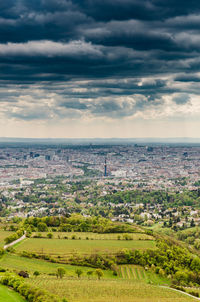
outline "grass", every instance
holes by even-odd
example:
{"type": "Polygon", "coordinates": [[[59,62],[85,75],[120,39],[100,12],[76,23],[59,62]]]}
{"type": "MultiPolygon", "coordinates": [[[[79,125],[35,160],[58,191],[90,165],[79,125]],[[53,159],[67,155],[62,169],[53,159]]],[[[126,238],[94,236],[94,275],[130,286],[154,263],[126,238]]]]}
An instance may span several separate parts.
{"type": "Polygon", "coordinates": [[[81,254],[90,254],[96,252],[104,254],[109,253],[111,254],[125,248],[130,249],[140,249],[142,250],[155,248],[155,241],[151,240],[132,240],[128,241],[124,240],[104,240],[106,239],[98,240],[83,240],[61,239],[53,239],[33,238],[24,240],[15,246],[17,252],[24,251],[54,255],[54,256],[58,255],[67,256],[73,253],[77,252],[81,254]]]}
{"type": "MultiPolygon", "coordinates": [[[[96,275],[92,276],[88,279],[86,272],[92,268],[80,267],[83,272],[83,274],[79,280],[75,273],[77,266],[65,265],[47,262],[43,260],[24,258],[17,255],[7,254],[0,260],[0,266],[13,271],[26,270],[30,273],[30,278],[25,281],[46,290],[61,297],[66,297],[69,302],[103,302],[105,301],[114,302],[181,302],[194,301],[194,299],[168,289],[158,287],[157,284],[165,284],[167,283],[166,279],[163,279],[157,275],[148,271],[146,272],[141,266],[127,265],[119,266],[119,274],[116,278],[111,271],[105,271],[102,280],[97,280],[96,275]],[[63,267],[66,271],[65,277],[61,280],[50,274],[55,273],[58,267],[63,267]],[[37,270],[41,273],[38,277],[33,277],[33,272],[37,270]],[[147,284],[150,280],[151,284],[147,284]]],[[[2,302],[12,302],[5,298],[2,302]]],[[[19,301],[14,299],[13,302],[17,302],[19,301]]],[[[19,300],[20,302],[25,300],[19,300]]]]}
{"type": "Polygon", "coordinates": [[[120,279],[116,280],[87,280],[83,278],[79,279],[71,280],[65,278],[61,280],[54,280],[56,279],[50,276],[48,279],[40,277],[36,279],[31,279],[27,282],[43,288],[61,297],[66,297],[68,301],[75,302],[102,302],[106,301],[113,302],[178,302],[189,302],[195,301],[193,298],[185,296],[181,293],[173,291],[169,289],[143,283],[143,282],[131,280],[124,280],[120,279]]]}
{"type": "Polygon", "coordinates": [[[20,295],[9,288],[5,286],[1,285],[0,286],[0,302],[25,302],[25,301],[20,295]]]}
{"type": "MultiPolygon", "coordinates": [[[[86,237],[93,240],[118,240],[118,236],[120,236],[120,239],[123,240],[125,234],[123,233],[115,233],[103,234],[88,232],[52,232],[53,236],[53,238],[58,239],[64,239],[64,237],[68,237],[69,239],[73,236],[75,235],[77,238],[86,239],[86,237]]],[[[134,240],[154,240],[153,236],[148,235],[144,233],[128,233],[128,236],[134,240]]],[[[40,233],[43,237],[47,237],[47,234],[50,232],[44,232],[40,233]]],[[[36,235],[40,232],[36,232],[38,233],[33,233],[32,236],[36,235]]]]}
{"type": "MultiPolygon", "coordinates": [[[[30,275],[33,275],[34,270],[35,271],[39,271],[40,273],[45,275],[50,274],[55,274],[57,270],[58,267],[62,267],[65,269],[67,277],[74,277],[76,276],[75,271],[77,268],[80,268],[85,276],[88,270],[92,270],[95,271],[95,269],[90,268],[86,267],[82,267],[62,264],[54,263],[47,262],[43,260],[25,258],[17,255],[7,254],[0,259],[0,267],[2,267],[9,270],[18,272],[21,270],[27,270],[30,275]]],[[[104,278],[117,278],[115,277],[114,277],[111,271],[107,270],[105,271],[104,272],[104,278]]]]}

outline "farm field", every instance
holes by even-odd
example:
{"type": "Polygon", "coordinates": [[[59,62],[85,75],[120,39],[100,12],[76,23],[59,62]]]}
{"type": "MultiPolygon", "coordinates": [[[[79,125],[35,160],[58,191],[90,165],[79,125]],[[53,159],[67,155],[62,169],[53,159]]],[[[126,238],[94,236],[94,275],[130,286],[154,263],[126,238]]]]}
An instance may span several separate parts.
{"type": "MultiPolygon", "coordinates": [[[[79,267],[68,265],[63,265],[54,263],[50,263],[42,260],[32,259],[20,257],[16,255],[6,254],[0,261],[0,266],[13,271],[26,270],[30,273],[30,278],[25,281],[38,287],[43,288],[53,293],[62,297],[66,297],[69,302],[103,302],[105,301],[118,302],[181,302],[194,301],[194,299],[186,296],[181,293],[175,292],[169,289],[159,287],[158,284],[167,284],[168,280],[164,279],[153,273],[144,270],[142,267],[133,265],[127,265],[119,266],[119,274],[117,277],[113,275],[111,271],[104,271],[104,277],[99,281],[95,275],[88,278],[86,272],[92,268],[80,267],[83,272],[83,274],[79,280],[74,271],[79,267]],[[58,267],[62,267],[66,269],[66,274],[63,279],[57,279],[55,275],[53,275],[58,267]],[[41,273],[37,278],[33,276],[33,272],[37,270],[41,273]]],[[[12,302],[12,300],[2,300],[5,301],[12,302]]],[[[23,299],[19,301],[20,302],[24,301],[23,299]]]]}
{"type": "Polygon", "coordinates": [[[140,281],[152,284],[161,285],[166,285],[170,284],[170,281],[166,278],[160,276],[160,275],[153,273],[150,271],[144,271],[146,270],[142,267],[138,265],[120,265],[122,266],[118,266],[118,271],[119,277],[123,278],[123,279],[140,281]]]}
{"type": "Polygon", "coordinates": [[[130,249],[139,249],[143,250],[148,248],[151,249],[156,247],[155,241],[151,240],[91,240],[83,240],[61,239],[53,239],[33,238],[29,238],[31,239],[26,239],[15,246],[17,252],[24,251],[47,254],[67,256],[75,252],[82,254],[89,254],[95,252],[104,253],[113,253],[125,248],[130,249]]]}
{"type": "MultiPolygon", "coordinates": [[[[66,237],[71,240],[72,236],[76,236],[76,238],[86,239],[103,240],[118,240],[118,238],[119,236],[121,240],[124,240],[124,238],[127,234],[125,233],[109,233],[103,234],[88,232],[52,232],[54,240],[55,239],[65,239],[66,237]]],[[[154,240],[153,236],[143,233],[128,233],[128,236],[130,238],[133,240],[154,240]]],[[[43,232],[39,234],[43,235],[41,236],[43,237],[47,237],[47,234],[50,232],[43,232]]],[[[38,232],[34,232],[32,235],[32,237],[38,234],[38,232]]]]}
{"type": "Polygon", "coordinates": [[[0,286],[0,302],[23,302],[27,301],[25,300],[17,293],[5,286],[1,285],[0,286]]]}
{"type": "Polygon", "coordinates": [[[144,282],[131,280],[124,280],[120,279],[114,280],[104,280],[106,279],[98,280],[77,279],[71,280],[67,279],[57,280],[50,276],[48,278],[43,278],[39,276],[38,278],[27,280],[32,284],[44,288],[53,293],[61,297],[66,297],[68,301],[73,302],[103,302],[107,301],[112,302],[192,302],[196,300],[191,297],[185,296],[184,294],[177,292],[171,290],[166,288],[162,288],[158,286],[146,284],[144,282]]]}

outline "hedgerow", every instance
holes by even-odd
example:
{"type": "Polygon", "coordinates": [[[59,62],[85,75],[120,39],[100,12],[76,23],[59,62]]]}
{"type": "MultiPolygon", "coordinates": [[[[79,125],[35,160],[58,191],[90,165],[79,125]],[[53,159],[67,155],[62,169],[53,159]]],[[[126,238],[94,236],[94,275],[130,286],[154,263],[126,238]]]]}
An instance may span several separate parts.
{"type": "Polygon", "coordinates": [[[25,283],[22,278],[8,273],[0,279],[0,283],[4,285],[8,286],[12,288],[27,300],[27,302],[61,302],[61,300],[57,297],[51,294],[46,291],[33,286],[25,283]]]}
{"type": "Polygon", "coordinates": [[[21,236],[22,238],[23,232],[22,230],[18,230],[17,232],[9,236],[4,239],[5,243],[8,244],[20,238],[21,236]]]}

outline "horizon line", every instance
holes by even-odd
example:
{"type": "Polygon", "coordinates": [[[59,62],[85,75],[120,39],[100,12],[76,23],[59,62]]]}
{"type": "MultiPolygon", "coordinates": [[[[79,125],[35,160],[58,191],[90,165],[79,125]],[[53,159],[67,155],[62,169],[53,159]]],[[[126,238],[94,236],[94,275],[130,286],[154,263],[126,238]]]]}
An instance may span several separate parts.
{"type": "Polygon", "coordinates": [[[61,140],[110,140],[108,139],[115,140],[129,140],[148,139],[163,139],[161,140],[168,139],[179,139],[177,140],[184,139],[189,139],[196,140],[194,139],[200,140],[200,137],[179,136],[177,136],[171,137],[173,136],[167,137],[157,137],[153,136],[149,137],[22,137],[18,136],[14,137],[10,136],[0,136],[0,140],[5,139],[12,139],[31,140],[29,139],[38,140],[61,140]]]}

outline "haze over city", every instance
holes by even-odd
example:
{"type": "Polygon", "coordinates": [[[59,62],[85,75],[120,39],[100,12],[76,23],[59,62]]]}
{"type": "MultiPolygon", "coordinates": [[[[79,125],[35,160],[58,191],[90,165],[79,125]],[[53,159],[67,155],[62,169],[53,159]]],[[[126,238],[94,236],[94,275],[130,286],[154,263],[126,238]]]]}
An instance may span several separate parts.
{"type": "Polygon", "coordinates": [[[119,137],[123,138],[156,137],[200,137],[199,132],[200,121],[199,84],[200,78],[199,41],[200,7],[197,1],[123,0],[91,1],[43,0],[33,1],[9,0],[0,2],[0,137],[70,138],[119,137]]]}

